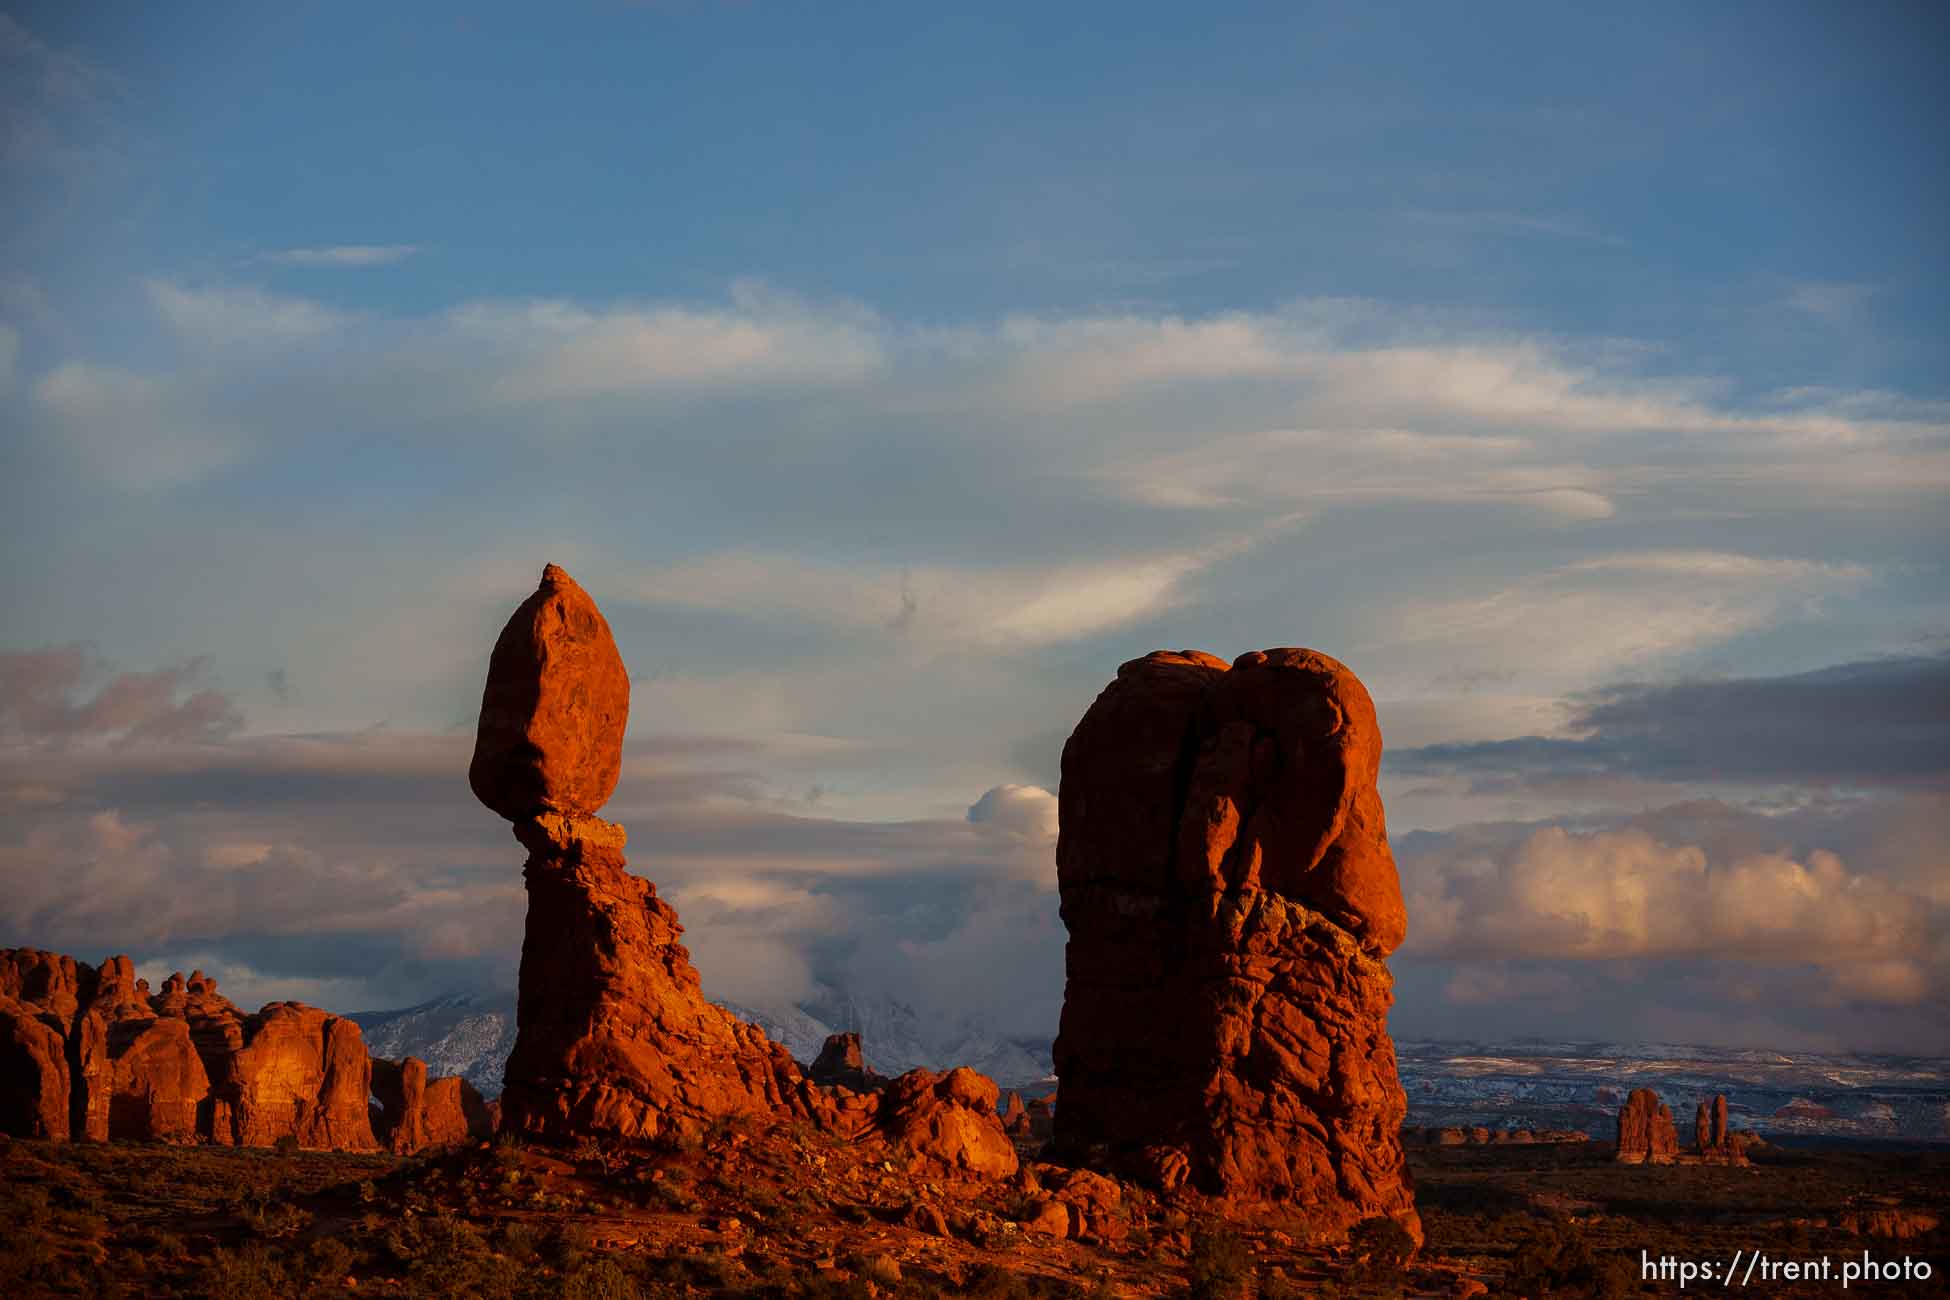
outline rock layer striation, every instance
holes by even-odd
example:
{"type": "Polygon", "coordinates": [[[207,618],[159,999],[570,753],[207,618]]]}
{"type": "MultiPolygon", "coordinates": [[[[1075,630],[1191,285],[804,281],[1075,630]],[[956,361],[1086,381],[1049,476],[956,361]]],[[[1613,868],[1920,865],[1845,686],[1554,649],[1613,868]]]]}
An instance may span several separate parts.
{"type": "Polygon", "coordinates": [[[1078,724],[1062,754],[1058,872],[1062,914],[1069,931],[1065,1000],[1054,1054],[1061,1095],[1054,1125],[1057,1148],[1071,1158],[1102,1159],[1162,1187],[1189,1184],[1221,1197],[1300,1203],[1337,1226],[1386,1215],[1421,1236],[1399,1134],[1406,1106],[1386,1025],[1393,987],[1384,959],[1405,937],[1405,912],[1376,784],[1382,742],[1369,694],[1343,664],[1308,649],[1274,649],[1227,662],[1200,652],[1159,652],[1125,664],[1078,724]]]}

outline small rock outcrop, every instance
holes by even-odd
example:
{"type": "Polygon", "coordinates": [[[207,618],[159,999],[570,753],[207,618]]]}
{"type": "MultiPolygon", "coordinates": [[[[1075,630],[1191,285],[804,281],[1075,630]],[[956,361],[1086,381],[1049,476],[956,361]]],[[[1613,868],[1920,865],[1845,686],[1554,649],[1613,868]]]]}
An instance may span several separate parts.
{"type": "Polygon", "coordinates": [[[1674,1162],[1679,1150],[1676,1130],[1669,1107],[1661,1103],[1653,1090],[1640,1088],[1632,1091],[1618,1114],[1615,1160],[1622,1163],[1670,1164],[1674,1162]]]}
{"type": "Polygon", "coordinates": [[[1731,1130],[1728,1123],[1728,1103],[1724,1094],[1717,1094],[1708,1102],[1700,1102],[1696,1109],[1694,1132],[1695,1140],[1693,1156],[1702,1162],[1732,1165],[1745,1165],[1749,1163],[1747,1152],[1752,1135],[1731,1130]]]}
{"type": "Polygon", "coordinates": [[[998,1085],[970,1067],[958,1067],[938,1076],[924,1069],[912,1070],[889,1083],[881,1097],[880,1124],[885,1134],[912,1152],[909,1172],[966,1173],[989,1178],[1008,1177],[1018,1169],[1018,1154],[997,1118],[998,1085]]]}
{"type": "Polygon", "coordinates": [[[1275,649],[1226,661],[1198,652],[1159,652],[1125,664],[1077,725],[1062,754],[1058,872],[1062,915],[1069,931],[1065,1001],[1054,1053],[1062,1100],[1054,1115],[1057,1148],[1073,1157],[1093,1153],[1158,1186],[1186,1181],[1215,1196],[1305,1204],[1339,1227],[1375,1216],[1392,1217],[1421,1239],[1399,1131],[1407,1107],[1386,1025],[1393,987],[1384,959],[1406,935],[1405,911],[1376,786],[1382,743],[1371,699],[1350,670],[1311,650],[1275,649]]]}
{"type": "Polygon", "coordinates": [[[378,1057],[372,1061],[372,1092],[379,1102],[379,1121],[373,1126],[391,1150],[398,1154],[409,1154],[486,1138],[494,1131],[492,1114],[474,1086],[459,1076],[428,1079],[426,1063],[411,1055],[398,1063],[378,1057]]]}
{"type": "MultiPolygon", "coordinates": [[[[125,956],[110,957],[98,969],[58,953],[0,949],[0,1132],[53,1139],[161,1141],[268,1147],[288,1138],[309,1149],[377,1150],[368,1110],[373,1067],[354,1021],[301,1003],[276,1001],[251,1014],[233,1005],[201,971],[173,975],[153,994],[125,956]]],[[[434,1080],[423,1084],[429,1116],[467,1109],[460,1080],[434,1080]]],[[[441,1117],[424,1121],[437,1133],[453,1126],[441,1117]]],[[[475,1095],[472,1114],[487,1115],[475,1095]]]]}
{"type": "Polygon", "coordinates": [[[820,1053],[807,1072],[810,1079],[817,1084],[843,1086],[859,1093],[877,1089],[887,1082],[887,1078],[869,1070],[865,1064],[860,1035],[856,1032],[831,1033],[825,1040],[820,1053]]]}

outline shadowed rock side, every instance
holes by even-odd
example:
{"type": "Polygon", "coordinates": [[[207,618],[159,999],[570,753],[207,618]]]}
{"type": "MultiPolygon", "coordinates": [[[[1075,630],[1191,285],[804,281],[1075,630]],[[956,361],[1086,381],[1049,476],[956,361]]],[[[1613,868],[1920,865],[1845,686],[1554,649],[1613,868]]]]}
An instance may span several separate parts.
{"type": "Polygon", "coordinates": [[[589,595],[560,567],[546,565],[539,588],[511,615],[492,652],[469,774],[470,787],[483,804],[512,822],[546,812],[585,816],[596,813],[613,793],[620,774],[621,748],[628,717],[629,679],[607,623],[589,595]]]}
{"type": "Polygon", "coordinates": [[[1057,1147],[1074,1158],[1102,1159],[1160,1186],[1189,1183],[1214,1195],[1310,1205],[1336,1224],[1387,1214],[1421,1237],[1399,1135],[1406,1106],[1386,1025],[1393,984],[1383,960],[1405,937],[1405,913],[1376,785],[1382,743],[1369,695],[1345,666],[1309,650],[1283,649],[1245,654],[1232,665],[1202,652],[1159,652],[1123,665],[1078,725],[1063,751],[1058,862],[1062,915],[1068,929],[1066,998],[1054,1054],[1061,1100],[1054,1117],[1057,1147]]]}
{"type": "Polygon", "coordinates": [[[490,1136],[494,1130],[493,1116],[477,1091],[463,1078],[452,1076],[428,1080],[426,1062],[410,1055],[399,1063],[376,1057],[372,1063],[372,1094],[379,1101],[374,1127],[395,1153],[408,1154],[490,1136]]]}

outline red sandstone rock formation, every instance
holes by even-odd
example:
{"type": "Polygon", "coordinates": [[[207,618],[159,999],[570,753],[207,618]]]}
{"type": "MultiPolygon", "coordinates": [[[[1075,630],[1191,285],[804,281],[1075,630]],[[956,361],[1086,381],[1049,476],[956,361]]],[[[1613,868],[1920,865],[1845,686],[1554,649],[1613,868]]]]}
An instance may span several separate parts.
{"type": "MultiPolygon", "coordinates": [[[[981,1175],[1014,1170],[1016,1156],[994,1112],[996,1086],[972,1071],[911,1072],[877,1092],[827,1094],[803,1076],[785,1048],[705,999],[675,911],[650,882],[625,871],[625,829],[593,816],[616,784],[627,715],[628,679],[606,623],[587,593],[551,564],[538,591],[511,618],[492,655],[470,783],[485,805],[513,822],[515,836],[530,853],[524,868],[528,907],[519,981],[516,1044],[506,1067],[500,1122],[512,1131],[559,1144],[590,1136],[630,1140],[694,1138],[720,1118],[798,1117],[853,1139],[895,1138],[907,1144],[918,1167],[981,1175]]],[[[838,1044],[831,1064],[866,1075],[856,1040],[838,1044]]]]}
{"type": "Polygon", "coordinates": [[[62,1031],[30,1007],[0,992],[0,1132],[26,1138],[65,1140],[69,1133],[71,1084],[62,1031]]]}
{"type": "Polygon", "coordinates": [[[201,972],[172,976],[158,995],[135,977],[128,957],[110,957],[98,970],[58,954],[19,949],[0,952],[0,1098],[0,1129],[19,1135],[269,1145],[288,1135],[310,1149],[375,1149],[367,1115],[369,1061],[356,1023],[298,1003],[273,1003],[251,1016],[232,1005],[201,972]],[[33,1106],[12,1099],[33,1096],[33,1106]]]}
{"type": "Polygon", "coordinates": [[[428,1080],[426,1063],[411,1055],[398,1064],[380,1057],[372,1061],[372,1092],[380,1101],[382,1137],[395,1153],[408,1154],[485,1138],[493,1133],[493,1117],[486,1103],[468,1081],[456,1076],[428,1080]]]}
{"type": "Polygon", "coordinates": [[[1702,1102],[1697,1106],[1695,1120],[1695,1157],[1707,1163],[1744,1165],[1749,1163],[1746,1152],[1751,1136],[1729,1129],[1727,1100],[1724,1094],[1716,1094],[1710,1103],[1702,1102]]]}
{"type": "Polygon", "coordinates": [[[859,1033],[854,1032],[829,1034],[807,1074],[813,1082],[825,1085],[836,1085],[863,1092],[879,1088],[887,1082],[886,1078],[866,1069],[859,1033]]]}
{"type": "Polygon", "coordinates": [[[938,1076],[922,1068],[911,1071],[887,1084],[880,1109],[882,1130],[912,1151],[909,1172],[967,1173],[996,1179],[1015,1173],[1019,1156],[995,1114],[1000,1088],[991,1080],[969,1067],[958,1067],[938,1076]]]}
{"type": "Polygon", "coordinates": [[[546,811],[584,817],[596,813],[613,792],[620,774],[621,748],[628,717],[629,679],[607,623],[589,595],[561,568],[546,565],[540,586],[509,618],[492,652],[469,776],[471,787],[481,802],[508,820],[518,822],[546,811]]]}
{"type": "Polygon", "coordinates": [[[1309,650],[1284,649],[1244,655],[1231,666],[1202,652],[1159,652],[1124,665],[1079,724],[1063,751],[1058,868],[1063,917],[1069,929],[1065,1002],[1054,1054],[1063,1097],[1054,1117],[1058,1145],[1072,1155],[1106,1158],[1157,1184],[1189,1181],[1211,1194],[1311,1204],[1342,1225],[1385,1214],[1421,1236],[1399,1135],[1406,1106],[1386,1025],[1393,985],[1383,959],[1405,936],[1405,914],[1376,784],[1382,742],[1369,695],[1344,665],[1309,650]]]}
{"type": "Polygon", "coordinates": [[[1674,1162],[1678,1152],[1677,1135],[1669,1107],[1660,1103],[1655,1092],[1649,1089],[1633,1090],[1618,1114],[1615,1160],[1624,1163],[1670,1164],[1674,1162]]]}
{"type": "Polygon", "coordinates": [[[717,1118],[789,1111],[810,1114],[812,1085],[803,1079],[785,1048],[705,999],[674,911],[650,882],[625,871],[623,828],[594,818],[546,814],[517,824],[514,832],[531,853],[524,870],[529,902],[518,989],[516,1044],[507,1064],[502,1102],[503,1123],[514,1132],[561,1143],[589,1134],[639,1139],[698,1136],[717,1118]]]}
{"type": "Polygon", "coordinates": [[[795,1109],[809,1115],[812,1091],[783,1047],[704,999],[675,913],[648,881],[625,872],[624,828],[593,817],[617,782],[628,709],[628,677],[605,620],[593,601],[563,570],[549,564],[537,591],[511,616],[491,656],[470,783],[483,804],[514,823],[515,836],[530,851],[524,874],[529,900],[518,993],[518,1030],[501,1100],[504,1123],[517,1132],[557,1141],[598,1134],[627,1138],[697,1135],[714,1119],[795,1109]]]}

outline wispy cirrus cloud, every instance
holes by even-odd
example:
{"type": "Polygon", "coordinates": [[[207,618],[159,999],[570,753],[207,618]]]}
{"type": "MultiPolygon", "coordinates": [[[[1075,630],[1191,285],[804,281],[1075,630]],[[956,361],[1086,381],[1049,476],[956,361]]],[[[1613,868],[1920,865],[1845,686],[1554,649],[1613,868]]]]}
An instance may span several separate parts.
{"type": "Polygon", "coordinates": [[[261,254],[257,260],[284,265],[314,267],[357,268],[388,265],[403,261],[423,250],[417,244],[388,244],[384,245],[350,244],[292,248],[261,254]]]}

